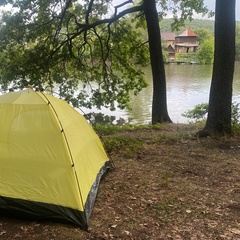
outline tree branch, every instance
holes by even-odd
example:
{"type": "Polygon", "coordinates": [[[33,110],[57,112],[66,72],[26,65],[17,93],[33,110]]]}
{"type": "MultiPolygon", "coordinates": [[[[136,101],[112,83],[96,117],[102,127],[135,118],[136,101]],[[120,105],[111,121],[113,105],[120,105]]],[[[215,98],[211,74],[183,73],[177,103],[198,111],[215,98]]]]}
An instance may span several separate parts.
{"type": "Polygon", "coordinates": [[[144,9],[142,5],[138,6],[137,6],[127,9],[126,9],[122,11],[118,14],[113,16],[112,18],[108,18],[100,20],[90,24],[85,24],[77,23],[78,27],[83,29],[86,30],[93,28],[102,24],[106,24],[106,23],[110,24],[116,21],[126,15],[132,13],[136,12],[143,11],[143,8],[144,9]]]}
{"type": "Polygon", "coordinates": [[[67,0],[67,1],[63,10],[60,16],[60,23],[59,23],[55,33],[54,38],[56,38],[56,37],[59,33],[60,32],[64,17],[65,17],[67,9],[68,9],[72,1],[73,0],[67,0]]]}
{"type": "Polygon", "coordinates": [[[91,0],[88,6],[87,13],[86,11],[86,16],[85,20],[86,24],[89,24],[89,18],[90,14],[93,4],[94,0],[91,0]]]}
{"type": "MultiPolygon", "coordinates": [[[[71,35],[68,35],[66,40],[61,42],[61,44],[56,48],[52,51],[50,58],[63,46],[68,42],[70,41],[70,42],[78,36],[84,33],[84,36],[85,42],[87,41],[86,36],[88,30],[93,29],[98,26],[104,24],[108,24],[108,27],[114,22],[126,15],[131,13],[138,12],[143,10],[143,6],[141,4],[140,6],[136,6],[122,11],[118,14],[110,18],[103,19],[90,24],[81,24],[76,22],[79,28],[78,31],[70,36],[71,35]]],[[[77,21],[76,17],[75,20],[76,21],[77,21]]],[[[72,0],[68,0],[70,1],[72,0]]]]}

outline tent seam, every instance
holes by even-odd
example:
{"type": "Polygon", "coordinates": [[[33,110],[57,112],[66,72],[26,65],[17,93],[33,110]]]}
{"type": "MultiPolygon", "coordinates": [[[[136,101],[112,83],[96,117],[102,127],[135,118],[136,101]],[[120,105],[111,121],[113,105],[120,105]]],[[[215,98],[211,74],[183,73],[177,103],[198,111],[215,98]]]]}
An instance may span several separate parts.
{"type": "MultiPolygon", "coordinates": [[[[71,162],[71,167],[74,168],[74,173],[77,183],[79,193],[82,205],[84,210],[84,204],[81,192],[81,190],[77,174],[75,169],[75,165],[71,151],[67,138],[67,137],[64,130],[63,126],[55,109],[48,98],[47,97],[43,92],[40,92],[47,101],[47,103],[51,108],[59,124],[61,129],[60,129],[64,139],[70,156],[71,162]]],[[[83,210],[84,214],[85,220],[87,220],[87,218],[84,211],[83,210]]]]}

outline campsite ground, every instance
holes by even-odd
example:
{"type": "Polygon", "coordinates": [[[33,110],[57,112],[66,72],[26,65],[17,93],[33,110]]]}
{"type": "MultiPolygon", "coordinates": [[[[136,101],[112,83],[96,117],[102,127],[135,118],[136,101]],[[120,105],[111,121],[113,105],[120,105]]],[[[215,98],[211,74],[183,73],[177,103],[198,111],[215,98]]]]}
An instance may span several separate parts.
{"type": "Polygon", "coordinates": [[[5,217],[0,215],[0,239],[7,240],[19,239],[30,240],[87,240],[130,239],[141,240],[145,239],[156,240],[199,240],[207,239],[211,240],[240,239],[240,137],[233,137],[217,139],[206,138],[198,139],[194,137],[197,127],[193,125],[179,125],[169,124],[154,128],[138,129],[120,132],[104,137],[107,149],[111,152],[111,156],[114,162],[115,168],[109,172],[102,181],[90,221],[88,233],[74,226],[50,222],[29,221],[18,218],[5,217]]]}

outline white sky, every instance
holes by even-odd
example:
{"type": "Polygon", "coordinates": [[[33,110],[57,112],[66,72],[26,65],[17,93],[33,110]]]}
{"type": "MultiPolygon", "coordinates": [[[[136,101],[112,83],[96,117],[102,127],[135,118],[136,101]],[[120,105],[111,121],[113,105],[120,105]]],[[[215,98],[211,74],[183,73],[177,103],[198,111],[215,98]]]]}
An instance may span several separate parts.
{"type": "MultiPolygon", "coordinates": [[[[215,11],[215,0],[204,0],[205,5],[210,9],[210,10],[215,11]]],[[[236,20],[239,21],[240,21],[240,0],[236,0],[236,20]]]]}
{"type": "MultiPolygon", "coordinates": [[[[204,0],[205,5],[210,9],[208,10],[210,10],[214,11],[215,9],[215,0],[204,0]]],[[[239,21],[240,21],[240,0],[236,0],[236,20],[239,21]]],[[[113,0],[113,5],[116,5],[124,2],[127,0],[113,0]]],[[[195,18],[202,18],[202,16],[200,15],[195,15],[195,18]]],[[[204,17],[204,19],[207,19],[207,17],[204,17]]]]}
{"type": "MultiPolygon", "coordinates": [[[[204,0],[204,4],[208,7],[209,10],[215,11],[215,0],[204,0]]],[[[239,21],[240,21],[240,0],[236,0],[236,20],[239,21]]],[[[123,0],[113,0],[113,3],[116,5],[121,3],[125,1],[123,0]]],[[[195,15],[195,18],[203,18],[199,15],[200,16],[196,15],[195,15]]],[[[204,19],[209,19],[206,17],[204,17],[204,19]]]]}

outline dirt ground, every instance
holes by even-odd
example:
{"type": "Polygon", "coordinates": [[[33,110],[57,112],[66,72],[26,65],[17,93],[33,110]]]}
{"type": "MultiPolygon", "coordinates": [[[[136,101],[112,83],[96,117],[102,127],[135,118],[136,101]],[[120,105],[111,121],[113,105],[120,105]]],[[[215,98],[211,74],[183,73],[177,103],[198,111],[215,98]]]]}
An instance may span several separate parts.
{"type": "Polygon", "coordinates": [[[113,170],[109,171],[101,183],[99,191],[89,223],[89,231],[84,231],[75,226],[53,222],[32,221],[19,218],[13,218],[0,215],[0,239],[7,240],[21,239],[28,240],[91,240],[125,239],[146,240],[202,240],[206,239],[213,240],[240,240],[240,137],[226,137],[219,139],[203,138],[198,140],[193,134],[198,130],[192,125],[180,125],[168,124],[155,129],[141,129],[123,132],[104,137],[115,166],[113,170]]]}

